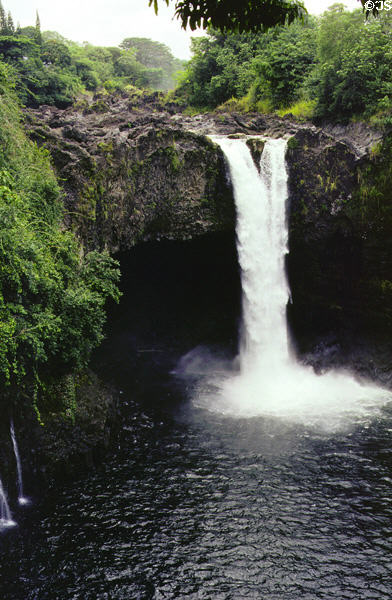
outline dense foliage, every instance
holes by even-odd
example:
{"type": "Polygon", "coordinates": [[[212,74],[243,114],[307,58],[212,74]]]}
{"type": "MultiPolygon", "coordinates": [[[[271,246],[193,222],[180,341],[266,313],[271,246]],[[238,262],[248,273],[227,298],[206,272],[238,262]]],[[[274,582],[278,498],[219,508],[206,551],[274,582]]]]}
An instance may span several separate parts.
{"type": "MultiPolygon", "coordinates": [[[[290,23],[297,19],[304,17],[307,12],[302,1],[298,0],[248,0],[244,3],[237,0],[174,0],[176,16],[181,20],[184,30],[188,26],[193,30],[201,27],[205,29],[211,27],[221,31],[242,32],[258,31],[278,25],[290,23]]],[[[367,17],[371,14],[375,16],[379,15],[381,2],[373,2],[369,4],[366,0],[359,0],[367,17]]],[[[156,13],[158,12],[158,0],[149,0],[149,6],[153,5],[156,13]]],[[[171,0],[164,0],[168,7],[171,0]]]]}
{"type": "MultiPolygon", "coordinates": [[[[184,29],[189,25],[190,29],[213,27],[223,31],[236,31],[241,32],[257,31],[275,26],[279,24],[290,23],[306,14],[306,10],[302,1],[298,0],[249,0],[241,2],[237,0],[175,0],[175,14],[181,21],[184,29]]],[[[149,6],[153,4],[156,12],[158,11],[158,0],[149,0],[149,6]]],[[[170,0],[164,0],[168,6],[170,0]]]]}
{"type": "Polygon", "coordinates": [[[7,17],[0,0],[0,58],[14,67],[17,75],[17,90],[24,104],[34,107],[43,104],[54,104],[60,107],[67,107],[79,93],[104,88],[111,92],[131,85],[140,88],[159,90],[168,90],[174,87],[174,74],[183,67],[183,62],[173,57],[169,49],[163,44],[144,38],[127,38],[117,47],[101,47],[85,43],[81,45],[66,39],[56,32],[41,32],[39,17],[34,27],[15,28],[11,14],[7,17]]]}
{"type": "Polygon", "coordinates": [[[257,109],[261,111],[279,110],[283,113],[297,110],[305,116],[313,114],[320,119],[346,121],[352,118],[378,116],[387,120],[392,110],[392,15],[386,12],[379,14],[378,18],[366,18],[361,10],[347,12],[342,4],[335,4],[319,18],[309,17],[304,24],[297,21],[286,27],[277,27],[264,33],[232,34],[209,30],[208,37],[193,40],[193,56],[181,79],[177,93],[194,106],[214,108],[232,99],[238,100],[233,106],[242,109],[257,109]]]}
{"type": "Polygon", "coordinates": [[[117,286],[119,272],[113,260],[105,253],[92,252],[84,256],[73,234],[62,227],[62,206],[59,187],[51,168],[47,151],[39,148],[25,137],[20,120],[20,110],[14,89],[10,67],[0,62],[0,329],[0,386],[3,398],[15,389],[31,397],[44,386],[49,377],[59,376],[86,365],[92,349],[101,341],[105,314],[104,306],[107,298],[118,299],[119,294],[117,286]]]}
{"type": "Polygon", "coordinates": [[[312,79],[310,92],[317,101],[316,115],[329,120],[347,120],[353,116],[362,115],[366,117],[374,114],[391,112],[392,106],[392,17],[388,12],[380,13],[378,19],[364,20],[361,11],[345,12],[340,5],[336,5],[321,20],[318,33],[318,53],[312,79]]]}

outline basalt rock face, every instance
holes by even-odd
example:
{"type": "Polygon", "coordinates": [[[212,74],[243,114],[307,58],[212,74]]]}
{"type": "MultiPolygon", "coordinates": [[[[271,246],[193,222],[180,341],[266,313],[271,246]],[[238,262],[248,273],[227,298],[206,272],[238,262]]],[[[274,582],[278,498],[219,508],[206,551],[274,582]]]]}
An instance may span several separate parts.
{"type": "Polygon", "coordinates": [[[1,476],[12,506],[16,506],[17,494],[17,475],[16,462],[10,432],[10,423],[12,418],[17,439],[22,466],[25,495],[40,495],[43,480],[46,486],[58,478],[64,479],[87,470],[99,463],[101,456],[116,435],[118,419],[118,392],[111,386],[104,383],[90,369],[79,373],[64,376],[47,387],[44,397],[40,397],[40,418],[29,401],[16,403],[12,413],[4,412],[0,427],[0,456],[1,476]],[[62,406],[59,411],[59,402],[62,406]]]}
{"type": "MultiPolygon", "coordinates": [[[[175,105],[163,105],[159,94],[130,96],[98,96],[65,110],[44,106],[26,113],[27,127],[32,139],[50,150],[55,168],[65,190],[66,225],[75,230],[87,248],[106,248],[113,252],[122,251],[140,242],[164,239],[183,240],[212,232],[233,230],[235,226],[235,211],[231,187],[228,181],[222,151],[207,135],[261,136],[279,137],[315,127],[309,124],[301,124],[269,115],[224,113],[189,116],[179,112],[175,105]]],[[[254,158],[258,162],[264,142],[256,139],[248,141],[254,158]]]]}
{"type": "Polygon", "coordinates": [[[289,173],[290,204],[289,211],[289,234],[290,252],[288,261],[289,275],[294,306],[299,316],[303,314],[310,328],[323,326],[323,322],[335,324],[352,304],[355,285],[360,267],[361,247],[352,221],[347,214],[346,207],[356,183],[357,157],[344,143],[334,141],[324,134],[307,131],[298,133],[288,141],[287,161],[289,173]]]}
{"type": "Polygon", "coordinates": [[[289,308],[290,321],[300,350],[312,353],[310,360],[319,366],[348,364],[364,374],[369,375],[388,384],[392,384],[391,371],[392,348],[390,342],[392,330],[392,266],[391,251],[392,219],[388,218],[389,212],[387,195],[382,190],[382,178],[386,176],[387,162],[378,152],[382,144],[375,145],[376,139],[367,135],[357,139],[337,139],[328,131],[302,131],[297,132],[288,142],[287,160],[289,175],[289,241],[288,272],[292,293],[292,303],[289,308]]]}
{"type": "Polygon", "coordinates": [[[173,120],[168,112],[158,112],[153,100],[121,98],[109,105],[102,99],[91,105],[62,111],[51,107],[45,107],[28,115],[30,133],[33,139],[49,148],[58,174],[63,183],[66,196],[67,225],[75,230],[87,248],[106,248],[113,253],[134,246],[137,242],[164,239],[183,240],[214,231],[234,228],[235,216],[233,199],[221,150],[208,138],[185,129],[173,120]]]}
{"type": "Polygon", "coordinates": [[[206,136],[221,135],[246,138],[254,159],[258,163],[264,144],[262,137],[293,137],[293,142],[300,150],[305,169],[299,168],[299,154],[290,147],[292,207],[297,214],[301,196],[307,197],[308,221],[316,210],[321,223],[329,210],[339,211],[340,197],[346,198],[355,183],[353,167],[377,139],[377,134],[365,128],[317,128],[309,123],[300,123],[270,115],[225,113],[188,116],[180,112],[175,105],[163,105],[159,95],[98,96],[66,110],[45,106],[25,114],[31,138],[50,149],[54,165],[65,189],[66,225],[77,232],[87,248],[108,248],[112,253],[132,247],[139,242],[164,239],[183,240],[216,231],[234,230],[235,212],[232,193],[221,149],[206,136]]]}
{"type": "Polygon", "coordinates": [[[126,250],[141,242],[190,239],[217,232],[234,231],[235,213],[232,192],[221,150],[207,135],[222,135],[246,138],[256,165],[263,148],[263,137],[287,137],[288,141],[287,162],[289,174],[289,244],[288,271],[293,301],[288,313],[300,348],[305,351],[313,350],[319,338],[347,346],[342,352],[348,355],[358,333],[371,337],[366,345],[384,343],[392,330],[391,228],[382,214],[369,205],[377,203],[377,181],[364,187],[368,172],[378,168],[374,149],[380,142],[381,134],[361,124],[320,127],[270,115],[224,113],[189,116],[181,112],[176,105],[164,105],[157,94],[117,97],[99,96],[66,110],[44,107],[27,114],[30,134],[37,142],[48,147],[65,190],[66,224],[77,232],[87,248],[107,248],[113,253],[126,250]]]}

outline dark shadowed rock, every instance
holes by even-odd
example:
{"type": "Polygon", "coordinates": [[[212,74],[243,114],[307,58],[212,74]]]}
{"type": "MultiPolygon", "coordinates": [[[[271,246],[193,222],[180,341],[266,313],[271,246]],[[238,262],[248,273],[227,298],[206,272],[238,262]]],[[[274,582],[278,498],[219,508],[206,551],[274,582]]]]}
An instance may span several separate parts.
{"type": "Polygon", "coordinates": [[[226,169],[222,152],[209,138],[185,129],[167,113],[159,112],[154,108],[155,95],[147,106],[129,103],[129,98],[123,98],[111,106],[100,98],[83,110],[76,108],[63,111],[46,107],[30,114],[28,118],[31,137],[39,143],[47,146],[52,153],[54,165],[66,192],[67,225],[75,230],[88,248],[107,248],[113,252],[130,247],[141,241],[165,239],[186,239],[206,233],[234,228],[235,214],[231,188],[226,177],[226,169]]]}
{"type": "Polygon", "coordinates": [[[265,137],[286,137],[288,141],[287,161],[289,174],[289,233],[290,251],[288,269],[293,298],[290,315],[298,341],[305,330],[325,335],[337,329],[344,330],[346,338],[364,322],[370,331],[377,322],[391,321],[385,311],[383,297],[392,286],[388,272],[389,259],[375,235],[377,224],[369,231],[364,228],[356,204],[363,173],[372,166],[371,148],[381,139],[381,134],[363,124],[317,127],[313,124],[270,115],[229,113],[221,112],[187,116],[177,105],[166,108],[158,94],[112,97],[99,95],[64,111],[46,106],[28,113],[29,130],[33,139],[49,148],[66,193],[66,224],[75,229],[87,248],[107,248],[112,252],[129,248],[142,241],[185,240],[208,233],[233,230],[235,223],[234,203],[222,152],[207,136],[220,135],[246,139],[256,165],[260,162],[265,137]],[[375,280],[371,311],[366,311],[369,282],[375,280]]]}
{"type": "Polygon", "coordinates": [[[374,206],[374,192],[368,182],[382,157],[372,156],[367,145],[375,139],[368,131],[361,139],[361,149],[353,140],[343,136],[343,129],[339,128],[339,139],[332,137],[330,127],[328,131],[298,131],[288,142],[287,160],[289,175],[289,243],[290,251],[287,262],[293,301],[289,308],[289,316],[300,351],[308,351],[314,342],[331,335],[336,337],[340,349],[336,363],[343,364],[343,358],[358,371],[390,384],[392,313],[392,294],[389,294],[392,263],[390,248],[391,232],[380,189],[377,196],[380,207],[374,206]]]}
{"type": "Polygon", "coordinates": [[[260,161],[263,150],[264,150],[265,142],[263,139],[257,138],[248,138],[246,143],[250,149],[253,160],[259,172],[260,170],[260,161]]]}

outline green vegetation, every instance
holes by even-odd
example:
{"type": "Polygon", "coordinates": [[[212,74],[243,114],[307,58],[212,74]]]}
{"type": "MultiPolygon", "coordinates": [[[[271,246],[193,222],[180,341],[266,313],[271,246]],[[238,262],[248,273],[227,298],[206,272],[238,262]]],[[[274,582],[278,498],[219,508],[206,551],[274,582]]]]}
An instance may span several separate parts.
{"type": "MultiPolygon", "coordinates": [[[[306,12],[302,1],[296,0],[249,0],[245,2],[240,2],[229,0],[204,0],[200,1],[190,0],[175,0],[175,14],[181,20],[184,30],[188,25],[193,30],[199,27],[207,28],[211,26],[222,31],[256,31],[269,28],[279,24],[290,23],[295,19],[303,17],[306,12]]],[[[149,0],[149,6],[153,4],[156,14],[158,11],[158,0],[149,0]]],[[[170,0],[164,0],[169,5],[170,0]]]]}
{"type": "Polygon", "coordinates": [[[354,119],[371,119],[374,124],[392,125],[392,14],[384,11],[376,18],[366,18],[361,10],[346,11],[342,4],[335,4],[319,18],[309,17],[304,23],[297,21],[288,26],[282,26],[260,33],[224,33],[210,29],[207,37],[193,39],[193,56],[180,80],[177,95],[187,101],[191,106],[265,112],[277,111],[281,116],[290,113],[299,118],[315,118],[321,120],[344,122],[354,119]]]}
{"type": "Polygon", "coordinates": [[[288,115],[295,117],[298,120],[304,120],[311,119],[314,114],[315,106],[316,103],[315,100],[299,100],[292,105],[287,108],[283,109],[277,111],[277,114],[281,117],[288,115]]]}
{"type": "Polygon", "coordinates": [[[181,78],[177,93],[185,98],[192,105],[214,108],[231,99],[241,100],[241,105],[244,110],[285,108],[301,99],[303,83],[312,70],[316,52],[316,40],[317,32],[315,19],[309,18],[304,24],[297,22],[287,27],[279,27],[261,34],[224,34],[210,29],[208,37],[192,39],[193,56],[181,78]]]}
{"type": "Polygon", "coordinates": [[[144,69],[150,75],[152,83],[154,83],[152,77],[155,73],[155,87],[151,84],[155,89],[164,90],[169,90],[173,88],[175,83],[175,74],[183,69],[185,61],[174,58],[167,46],[159,42],[153,41],[147,38],[125,38],[119,46],[125,51],[134,53],[135,59],[144,69]]]}
{"type": "Polygon", "coordinates": [[[111,93],[132,86],[139,88],[166,91],[174,87],[174,74],[183,67],[183,61],[174,58],[168,48],[163,44],[144,38],[127,38],[117,47],[100,47],[86,43],[81,45],[66,39],[56,32],[41,32],[38,14],[35,27],[15,28],[11,14],[7,18],[0,0],[0,59],[14,67],[16,73],[18,94],[24,104],[33,107],[43,104],[53,104],[61,108],[69,106],[80,93],[104,89],[111,93]]]}
{"type": "Polygon", "coordinates": [[[360,11],[348,12],[344,11],[341,5],[334,5],[321,20],[318,35],[318,59],[309,86],[317,102],[315,115],[328,120],[347,121],[351,118],[361,116],[368,117],[382,113],[390,114],[392,109],[392,15],[386,12],[381,14],[378,18],[365,22],[360,11]]]}
{"type": "Polygon", "coordinates": [[[108,298],[119,300],[118,284],[119,274],[116,264],[107,253],[91,252],[85,255],[71,232],[65,231],[62,225],[63,210],[59,186],[51,169],[48,153],[28,140],[23,131],[20,110],[15,91],[10,67],[0,63],[0,340],[0,387],[3,401],[21,394],[34,402],[37,409],[37,399],[48,381],[86,366],[92,349],[100,342],[105,318],[105,303],[108,298]]]}

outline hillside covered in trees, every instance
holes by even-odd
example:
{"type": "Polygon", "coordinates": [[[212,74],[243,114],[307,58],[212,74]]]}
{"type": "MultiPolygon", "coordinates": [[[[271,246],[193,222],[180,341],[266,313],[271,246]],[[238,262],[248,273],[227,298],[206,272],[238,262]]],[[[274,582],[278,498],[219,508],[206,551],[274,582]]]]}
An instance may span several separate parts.
{"type": "MultiPolygon", "coordinates": [[[[1,145],[0,162],[0,382],[2,400],[12,403],[33,400],[38,417],[44,408],[42,403],[37,404],[38,395],[42,398],[51,381],[86,366],[92,350],[102,340],[102,330],[105,319],[105,299],[119,299],[117,285],[119,274],[115,263],[107,253],[91,252],[86,254],[72,232],[64,230],[63,222],[64,212],[60,187],[52,170],[48,151],[31,142],[24,133],[14,81],[9,66],[0,64],[0,141],[1,145]]],[[[60,410],[72,407],[61,406],[62,398],[58,398],[60,410]]]]}
{"type": "Polygon", "coordinates": [[[355,119],[370,119],[373,124],[382,123],[391,125],[392,103],[392,14],[385,11],[365,19],[362,10],[346,11],[343,4],[335,4],[320,17],[308,16],[304,22],[296,21],[287,26],[279,26],[262,33],[222,33],[216,30],[209,30],[207,37],[193,39],[193,56],[181,78],[177,94],[194,107],[214,109],[225,103],[223,108],[243,111],[256,110],[262,113],[276,111],[282,116],[287,113],[302,117],[344,122],[355,119]]]}
{"type": "Polygon", "coordinates": [[[174,58],[168,47],[161,43],[145,38],[127,38],[117,47],[107,47],[95,46],[88,43],[81,44],[68,40],[55,31],[42,32],[38,13],[35,26],[20,27],[15,25],[11,13],[7,14],[0,1],[0,58],[15,69],[16,85],[19,96],[26,106],[34,107],[43,104],[52,104],[63,108],[71,104],[82,92],[93,92],[101,88],[111,93],[131,87],[167,91],[175,86],[174,74],[183,68],[184,61],[174,58]]]}
{"type": "Polygon", "coordinates": [[[333,4],[320,18],[309,15],[285,25],[278,25],[267,30],[237,33],[208,28],[206,36],[192,39],[192,58],[188,63],[174,58],[167,45],[145,38],[127,37],[116,47],[95,46],[86,42],[81,44],[68,40],[55,31],[41,32],[39,15],[34,26],[15,26],[11,13],[7,14],[0,1],[0,58],[14,69],[17,92],[23,104],[29,107],[36,107],[42,104],[53,104],[61,108],[71,105],[81,94],[101,90],[107,93],[139,89],[168,91],[175,89],[170,98],[180,105],[203,111],[218,109],[267,113],[276,112],[281,116],[291,114],[295,117],[335,122],[347,122],[353,120],[368,120],[375,125],[390,126],[392,109],[392,14],[386,11],[365,17],[362,10],[347,11],[342,3],[333,4]]]}

